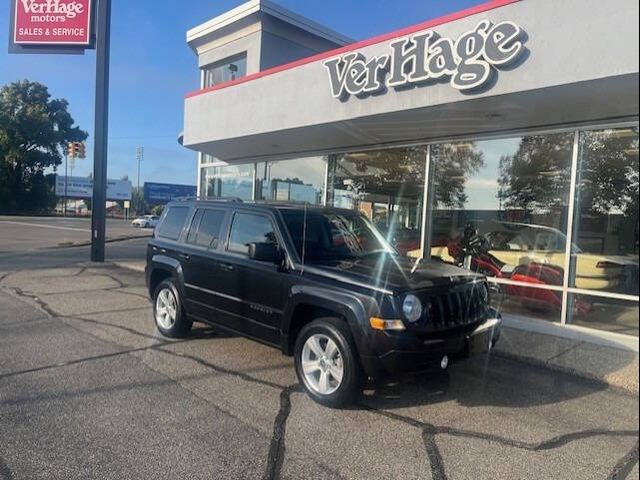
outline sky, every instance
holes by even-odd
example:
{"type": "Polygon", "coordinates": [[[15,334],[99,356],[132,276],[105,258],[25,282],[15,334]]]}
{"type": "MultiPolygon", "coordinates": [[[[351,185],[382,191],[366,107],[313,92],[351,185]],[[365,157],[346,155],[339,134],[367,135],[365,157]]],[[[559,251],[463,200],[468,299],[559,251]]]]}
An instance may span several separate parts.
{"type": "MultiPolygon", "coordinates": [[[[112,5],[112,24],[108,178],[120,178],[127,174],[135,186],[137,179],[136,147],[144,146],[144,159],[141,166],[140,184],[146,181],[188,184],[195,185],[197,173],[196,153],[180,146],[177,142],[178,134],[182,131],[184,95],[200,86],[196,55],[186,46],[185,35],[187,30],[243,3],[237,0],[113,0],[112,5]]],[[[298,0],[274,0],[280,5],[352,38],[360,40],[392,31],[481,3],[483,0],[326,0],[320,1],[298,0]]],[[[77,161],[73,174],[86,177],[92,170],[95,73],[95,51],[88,51],[84,56],[70,55],[8,55],[7,44],[0,46],[0,86],[14,81],[26,79],[46,84],[53,98],[65,98],[70,102],[69,110],[79,126],[90,134],[87,143],[87,159],[77,161]]],[[[5,32],[0,38],[8,39],[9,19],[9,0],[0,0],[0,32],[5,32]]]]}

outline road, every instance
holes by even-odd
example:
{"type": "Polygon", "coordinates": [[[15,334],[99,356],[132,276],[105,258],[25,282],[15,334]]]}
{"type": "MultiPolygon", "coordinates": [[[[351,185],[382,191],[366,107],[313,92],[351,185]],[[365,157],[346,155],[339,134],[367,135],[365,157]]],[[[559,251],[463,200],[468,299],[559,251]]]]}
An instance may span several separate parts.
{"type": "MultiPolygon", "coordinates": [[[[244,478],[415,479],[638,479],[638,397],[627,392],[493,354],[453,365],[446,373],[410,378],[367,390],[356,406],[335,411],[315,404],[299,389],[291,359],[268,347],[197,324],[188,340],[170,341],[156,334],[142,274],[113,266],[86,263],[87,247],[38,251],[0,256],[0,479],[244,478]]],[[[109,243],[106,255],[111,259],[143,259],[145,239],[109,243]]]]}
{"type": "MultiPolygon", "coordinates": [[[[85,244],[91,240],[91,224],[89,218],[67,217],[32,217],[0,216],[0,255],[11,253],[40,250],[46,248],[68,246],[74,244],[85,244]]],[[[108,239],[118,239],[151,235],[152,229],[137,229],[131,226],[130,221],[118,219],[107,219],[106,226],[106,234],[108,239]]]]}

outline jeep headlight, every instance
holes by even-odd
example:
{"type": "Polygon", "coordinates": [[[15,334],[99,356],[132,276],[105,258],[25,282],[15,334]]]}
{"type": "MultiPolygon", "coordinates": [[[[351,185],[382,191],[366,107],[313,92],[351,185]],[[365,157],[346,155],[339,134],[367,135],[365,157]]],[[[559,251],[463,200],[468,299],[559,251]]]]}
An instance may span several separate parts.
{"type": "Polygon", "coordinates": [[[420,319],[422,315],[423,309],[422,305],[420,301],[415,295],[410,294],[405,297],[402,306],[402,310],[405,317],[409,322],[414,323],[420,319]]]}

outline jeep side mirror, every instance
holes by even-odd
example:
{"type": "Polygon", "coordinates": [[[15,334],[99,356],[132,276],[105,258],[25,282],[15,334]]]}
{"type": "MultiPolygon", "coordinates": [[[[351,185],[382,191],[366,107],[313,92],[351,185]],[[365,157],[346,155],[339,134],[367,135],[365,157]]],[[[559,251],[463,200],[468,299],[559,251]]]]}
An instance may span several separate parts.
{"type": "Polygon", "coordinates": [[[248,254],[250,259],[264,262],[279,263],[282,259],[282,255],[280,250],[276,244],[271,242],[255,242],[253,243],[249,243],[248,248],[249,246],[248,254]]]}

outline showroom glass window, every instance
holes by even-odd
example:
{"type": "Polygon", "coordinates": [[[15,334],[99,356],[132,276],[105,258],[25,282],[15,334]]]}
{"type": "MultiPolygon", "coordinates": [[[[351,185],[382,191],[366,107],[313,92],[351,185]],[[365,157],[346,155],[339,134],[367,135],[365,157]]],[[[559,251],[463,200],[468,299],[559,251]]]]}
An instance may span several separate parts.
{"type": "Polygon", "coordinates": [[[207,88],[222,83],[234,80],[241,77],[246,76],[247,58],[245,53],[222,60],[204,68],[204,87],[207,88]]]}
{"type": "Polygon", "coordinates": [[[256,199],[289,202],[304,202],[317,205],[323,204],[324,200],[325,182],[327,163],[327,157],[320,156],[272,162],[257,163],[256,178],[256,199]]]}
{"type": "Polygon", "coordinates": [[[625,128],[585,131],[580,133],[580,144],[574,226],[574,248],[571,259],[570,287],[592,291],[594,295],[571,295],[570,323],[638,336],[638,302],[624,298],[639,296],[638,284],[639,256],[638,248],[639,172],[638,148],[639,144],[638,127],[625,128]],[[606,298],[607,293],[618,294],[616,299],[606,298]]]}
{"type": "Polygon", "coordinates": [[[253,179],[255,168],[253,163],[251,164],[215,166],[202,168],[201,177],[201,195],[212,197],[230,197],[239,198],[243,200],[253,200],[253,179]]]}
{"type": "Polygon", "coordinates": [[[571,169],[574,133],[560,133],[547,135],[537,135],[482,141],[471,141],[433,145],[431,152],[433,171],[433,218],[431,228],[431,256],[449,263],[468,266],[489,276],[499,278],[500,284],[495,286],[494,302],[502,311],[523,316],[559,321],[562,309],[562,292],[504,284],[510,281],[562,288],[566,255],[566,232],[571,176],[571,169]],[[482,241],[473,246],[470,240],[474,237],[482,241]]]}
{"type": "Polygon", "coordinates": [[[426,147],[420,146],[344,154],[337,157],[331,172],[330,187],[331,194],[330,203],[336,207],[353,209],[364,214],[402,255],[420,256],[422,233],[422,218],[426,162],[426,147]]]}

